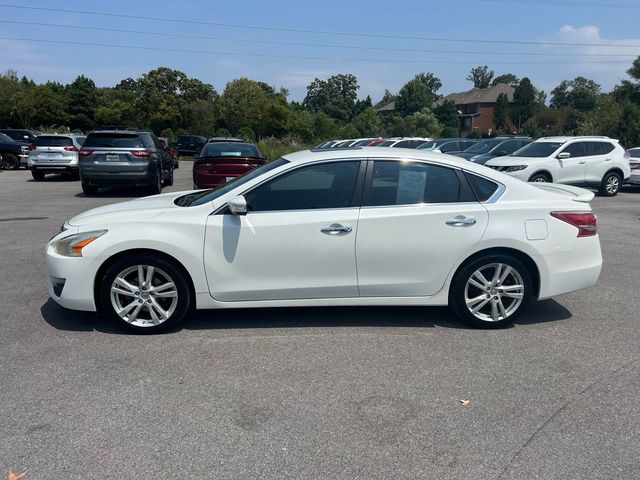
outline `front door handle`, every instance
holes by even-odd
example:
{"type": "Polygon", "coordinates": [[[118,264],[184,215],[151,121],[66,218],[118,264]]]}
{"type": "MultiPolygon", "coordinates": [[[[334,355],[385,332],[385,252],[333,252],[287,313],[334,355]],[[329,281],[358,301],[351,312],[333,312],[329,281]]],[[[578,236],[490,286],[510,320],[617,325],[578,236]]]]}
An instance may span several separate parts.
{"type": "Polygon", "coordinates": [[[586,164],[586,161],[580,161],[579,164],[581,165],[586,164]]]}
{"type": "Polygon", "coordinates": [[[613,160],[610,158],[606,158],[605,161],[608,162],[613,160]]]}
{"type": "Polygon", "coordinates": [[[324,227],[320,230],[323,233],[331,236],[344,235],[352,232],[352,228],[351,226],[335,223],[328,226],[324,227]]]}
{"type": "Polygon", "coordinates": [[[446,225],[456,227],[462,227],[475,225],[478,221],[472,217],[467,217],[460,215],[446,220],[446,225]]]}

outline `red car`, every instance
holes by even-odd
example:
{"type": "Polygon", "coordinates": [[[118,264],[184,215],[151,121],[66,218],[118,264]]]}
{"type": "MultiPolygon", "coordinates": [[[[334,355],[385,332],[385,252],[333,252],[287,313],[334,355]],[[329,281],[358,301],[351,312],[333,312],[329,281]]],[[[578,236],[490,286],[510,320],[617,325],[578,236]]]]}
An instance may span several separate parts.
{"type": "Polygon", "coordinates": [[[387,140],[387,138],[376,138],[378,139],[374,139],[367,144],[367,146],[375,146],[387,140]]]}
{"type": "Polygon", "coordinates": [[[218,187],[232,180],[265,163],[268,159],[261,154],[256,145],[242,142],[213,142],[205,145],[193,166],[193,177],[194,189],[213,188],[218,187]]]}

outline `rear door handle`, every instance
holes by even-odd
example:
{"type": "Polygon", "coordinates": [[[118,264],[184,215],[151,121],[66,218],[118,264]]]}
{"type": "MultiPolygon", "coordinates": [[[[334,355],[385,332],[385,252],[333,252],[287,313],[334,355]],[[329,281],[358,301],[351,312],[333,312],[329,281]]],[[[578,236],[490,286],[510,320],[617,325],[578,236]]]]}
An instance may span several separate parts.
{"type": "Polygon", "coordinates": [[[472,217],[467,217],[460,215],[446,220],[446,225],[456,227],[462,227],[475,225],[478,221],[472,217]]]}
{"type": "Polygon", "coordinates": [[[610,158],[606,158],[605,161],[609,162],[609,161],[613,160],[610,158]]]}
{"type": "Polygon", "coordinates": [[[351,226],[335,223],[328,226],[324,227],[320,230],[323,233],[332,236],[343,235],[348,234],[352,232],[352,228],[351,226]]]}

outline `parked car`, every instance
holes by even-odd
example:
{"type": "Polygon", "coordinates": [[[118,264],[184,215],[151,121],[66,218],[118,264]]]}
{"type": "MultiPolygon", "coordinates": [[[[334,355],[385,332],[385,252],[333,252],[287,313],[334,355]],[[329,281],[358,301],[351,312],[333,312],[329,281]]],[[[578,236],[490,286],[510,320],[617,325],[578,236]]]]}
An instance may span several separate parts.
{"type": "Polygon", "coordinates": [[[417,149],[441,153],[456,154],[461,152],[474,145],[478,141],[474,140],[461,138],[450,138],[446,139],[439,139],[426,142],[418,146],[417,149]]]}
{"type": "Polygon", "coordinates": [[[401,138],[393,138],[380,142],[376,146],[381,147],[404,148],[416,149],[420,145],[424,143],[432,140],[431,138],[411,137],[405,137],[401,138]]]}
{"type": "Polygon", "coordinates": [[[510,156],[496,158],[487,162],[487,166],[527,182],[547,182],[596,187],[603,196],[615,196],[623,183],[630,179],[631,174],[628,156],[617,140],[606,137],[547,137],[536,140],[510,156]]]}
{"type": "Polygon", "coordinates": [[[207,140],[207,143],[226,142],[245,142],[242,139],[234,137],[212,137],[207,140]]]}
{"type": "Polygon", "coordinates": [[[331,148],[334,145],[340,141],[336,140],[329,140],[331,141],[326,141],[322,142],[316,146],[315,145],[314,150],[317,149],[331,148]]]}
{"type": "Polygon", "coordinates": [[[354,147],[360,147],[369,146],[369,144],[373,141],[378,139],[370,138],[363,138],[365,139],[360,139],[354,142],[351,146],[354,147]]]}
{"type": "Polygon", "coordinates": [[[482,140],[476,143],[462,152],[454,154],[472,162],[482,165],[492,158],[509,155],[533,141],[531,137],[517,137],[505,136],[482,140]]]}
{"type": "Polygon", "coordinates": [[[2,133],[8,136],[19,143],[29,144],[33,144],[39,133],[35,131],[26,129],[0,129],[0,133],[2,133]]]}
{"type": "Polygon", "coordinates": [[[377,138],[379,139],[374,139],[369,142],[366,146],[380,146],[378,145],[389,140],[388,138],[377,138]]]}
{"type": "Polygon", "coordinates": [[[356,139],[346,139],[348,140],[343,140],[338,142],[331,147],[332,148],[345,148],[349,147],[358,140],[356,139]]]}
{"type": "Polygon", "coordinates": [[[258,149],[256,145],[245,142],[216,142],[207,144],[203,149],[199,157],[193,163],[193,188],[197,189],[218,187],[235,179],[253,169],[266,163],[267,159],[258,149]]]}
{"type": "Polygon", "coordinates": [[[526,183],[485,167],[417,150],[408,157],[407,150],[358,148],[345,157],[341,151],[324,150],[293,153],[259,167],[218,189],[167,194],[101,207],[68,220],[46,246],[47,287],[52,299],[68,309],[102,312],[104,316],[135,331],[149,333],[174,328],[191,309],[348,305],[450,305],[463,320],[475,326],[493,328],[513,324],[531,299],[544,299],[595,285],[603,265],[595,216],[588,203],[595,194],[572,186],[526,183]]]}
{"type": "Polygon", "coordinates": [[[640,185],[640,148],[633,148],[628,150],[628,154],[631,174],[629,180],[629,184],[640,185]]]}
{"type": "Polygon", "coordinates": [[[167,137],[157,137],[162,143],[164,147],[168,154],[172,157],[173,161],[174,169],[179,169],[179,155],[177,149],[171,145],[171,143],[167,137]]]}
{"type": "Polygon", "coordinates": [[[31,171],[32,176],[35,181],[39,181],[43,180],[46,174],[63,174],[79,178],[79,151],[86,137],[78,135],[72,135],[44,134],[37,137],[33,145],[29,148],[28,161],[27,166],[31,171]]]}
{"type": "Polygon", "coordinates": [[[199,153],[207,142],[207,137],[188,135],[182,135],[178,136],[175,147],[179,155],[192,156],[199,153]]]}
{"type": "Polygon", "coordinates": [[[5,134],[0,133],[0,167],[3,169],[17,169],[22,165],[26,165],[26,159],[28,155],[28,148],[26,144],[17,142],[5,134]]]}
{"type": "Polygon", "coordinates": [[[88,135],[79,153],[79,161],[82,190],[87,195],[94,195],[99,187],[112,186],[142,186],[150,188],[152,193],[160,193],[163,186],[169,186],[173,184],[173,160],[156,136],[152,133],[144,131],[94,131],[88,135]]]}

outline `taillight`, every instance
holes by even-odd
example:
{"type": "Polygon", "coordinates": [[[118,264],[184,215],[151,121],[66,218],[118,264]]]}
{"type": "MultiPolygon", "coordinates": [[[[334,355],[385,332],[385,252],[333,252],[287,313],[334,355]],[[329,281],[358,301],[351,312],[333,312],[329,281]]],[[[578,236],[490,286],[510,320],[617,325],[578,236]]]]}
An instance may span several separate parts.
{"type": "Polygon", "coordinates": [[[153,154],[153,152],[149,150],[131,150],[130,153],[137,157],[151,157],[153,154]]]}
{"type": "Polygon", "coordinates": [[[578,229],[578,233],[577,237],[585,237],[597,235],[597,216],[591,212],[561,212],[550,212],[551,216],[570,224],[578,229]]]}
{"type": "Polygon", "coordinates": [[[36,145],[33,143],[32,143],[28,145],[28,151],[32,151],[36,149],[36,145]]]}
{"type": "Polygon", "coordinates": [[[79,156],[82,157],[87,157],[93,154],[93,150],[88,150],[83,149],[79,150],[79,156]]]}
{"type": "Polygon", "coordinates": [[[79,148],[73,145],[69,145],[64,147],[64,150],[68,151],[72,151],[75,152],[79,151],[79,148]]]}

